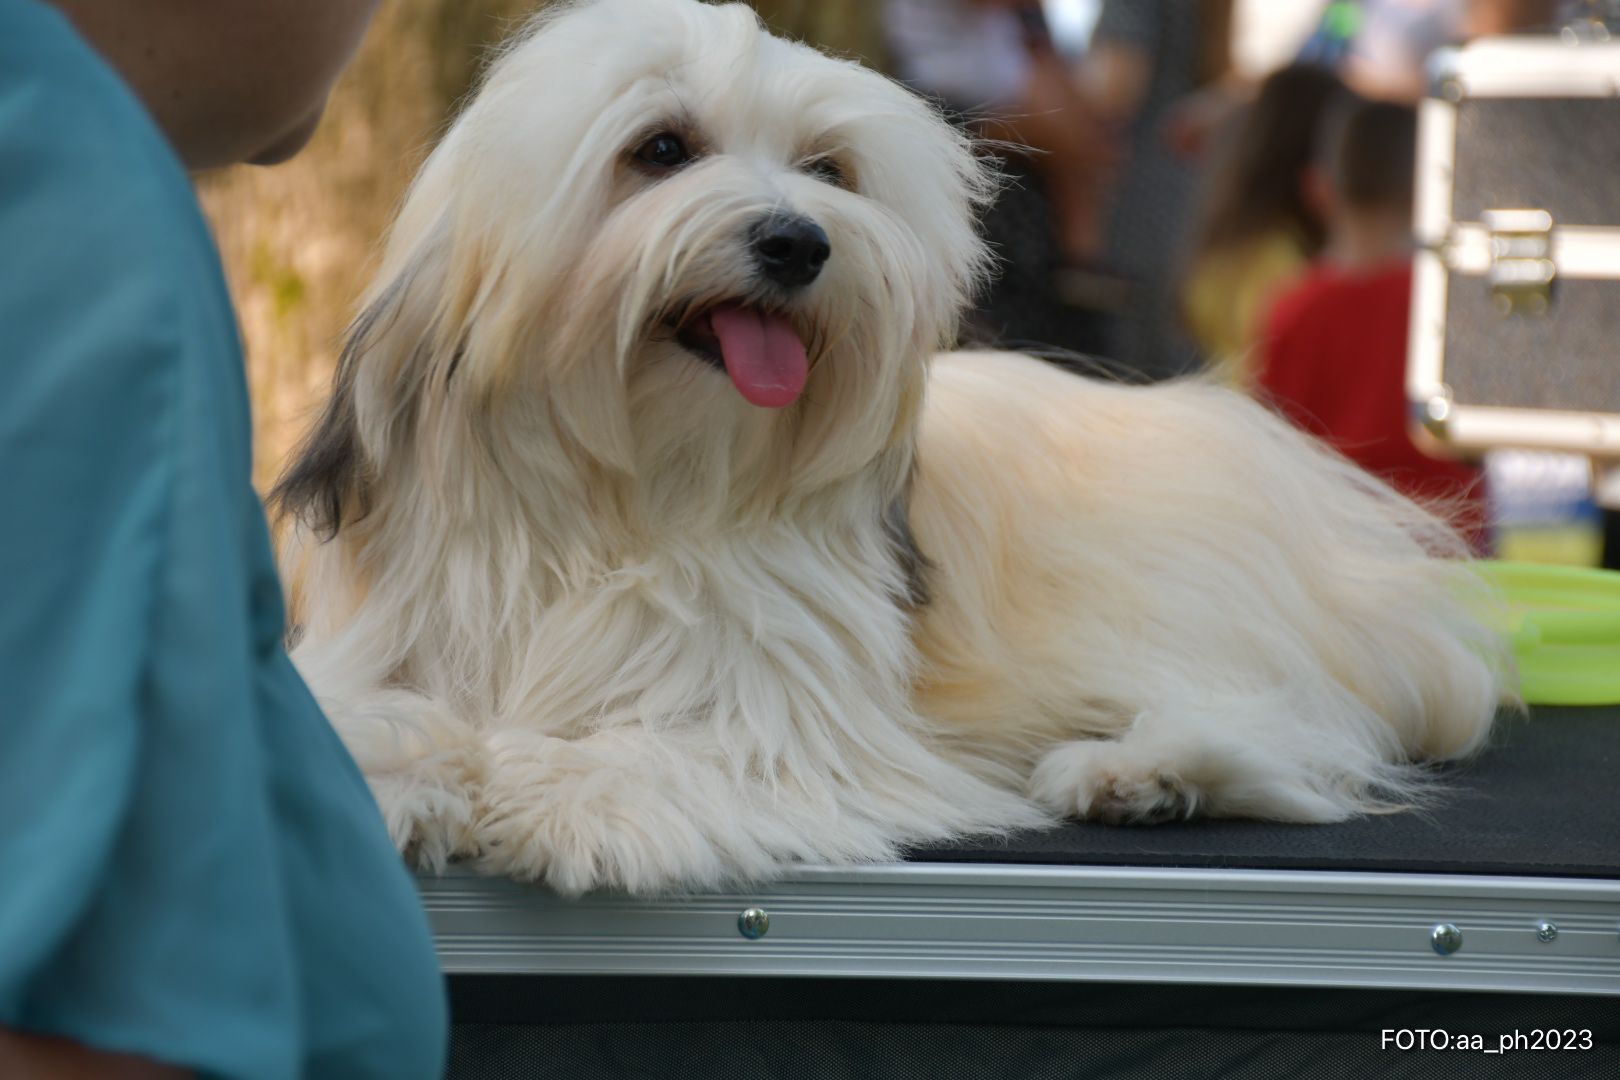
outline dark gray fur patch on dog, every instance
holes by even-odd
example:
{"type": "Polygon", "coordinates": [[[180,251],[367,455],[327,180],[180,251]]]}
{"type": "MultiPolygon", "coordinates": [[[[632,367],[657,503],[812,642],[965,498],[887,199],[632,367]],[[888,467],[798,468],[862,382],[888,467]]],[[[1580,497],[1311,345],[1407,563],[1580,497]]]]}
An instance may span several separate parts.
{"type": "Polygon", "coordinates": [[[352,389],[352,370],[341,364],[334,391],[322,415],[271,492],[268,501],[273,513],[293,515],[328,540],[341,528],[346,502],[364,517],[367,486],[362,479],[363,454],[359,443],[352,389]]]}
{"type": "Polygon", "coordinates": [[[267,501],[273,515],[292,515],[325,539],[335,536],[344,522],[345,509],[354,509],[356,518],[364,517],[369,507],[367,469],[360,443],[354,399],[354,383],[361,356],[398,313],[400,300],[411,279],[409,274],[398,279],[355,319],[349,330],[335,373],[333,391],[322,414],[271,491],[267,501]]]}
{"type": "Polygon", "coordinates": [[[908,481],[907,490],[889,504],[883,516],[884,532],[892,547],[905,575],[906,593],[901,599],[913,610],[927,605],[931,599],[927,576],[934,566],[919,549],[910,524],[909,511],[910,484],[908,481]]]}

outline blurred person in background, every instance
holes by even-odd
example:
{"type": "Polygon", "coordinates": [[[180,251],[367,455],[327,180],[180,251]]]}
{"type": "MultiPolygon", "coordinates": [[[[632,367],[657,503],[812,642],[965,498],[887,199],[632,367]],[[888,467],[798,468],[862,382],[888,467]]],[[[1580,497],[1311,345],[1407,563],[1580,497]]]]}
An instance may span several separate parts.
{"type": "Polygon", "coordinates": [[[311,137],[332,86],[370,21],[376,0],[0,0],[0,491],[0,570],[6,582],[0,620],[0,850],[0,1076],[128,1078],[431,1078],[442,1073],[447,1031],[445,993],[420,900],[361,775],[283,652],[284,609],[263,511],[250,482],[251,448],[243,359],[224,277],[185,170],[289,158],[311,137]]]}
{"type": "MultiPolygon", "coordinates": [[[[1465,36],[1469,38],[1549,29],[1591,12],[1593,5],[1587,0],[1468,0],[1467,12],[1464,20],[1465,36]]],[[[1606,0],[1609,10],[1614,9],[1614,0],[1606,0]]]]}
{"type": "Polygon", "coordinates": [[[1175,138],[1174,122],[1190,100],[1228,77],[1231,71],[1232,0],[1104,0],[1085,65],[1092,101],[1104,120],[1123,133],[1124,160],[1110,191],[1103,261],[1132,284],[1110,352],[1125,367],[1145,379],[1165,378],[1194,370],[1202,363],[1197,349],[1181,328],[1178,282],[1189,245],[1193,211],[1202,177],[1201,163],[1175,138]]]}
{"type": "Polygon", "coordinates": [[[1183,293],[1183,317],[1211,369],[1232,386],[1247,386],[1252,378],[1252,354],[1272,302],[1280,291],[1299,277],[1322,249],[1327,234],[1321,206],[1312,197],[1308,177],[1323,117],[1347,91],[1329,70],[1298,63],[1273,73],[1262,82],[1254,100],[1233,118],[1218,158],[1212,165],[1201,220],[1196,233],[1183,293]]]}
{"type": "Polygon", "coordinates": [[[890,55],[899,78],[936,101],[985,142],[981,152],[993,156],[1006,182],[984,217],[982,229],[999,256],[998,274],[969,314],[967,334],[992,344],[1033,349],[1049,346],[1074,352],[1096,352],[1105,342],[1101,317],[1092,310],[1068,303],[1059,291],[1064,274],[1093,263],[1101,249],[1101,190],[1113,152],[1105,132],[1071,77],[1067,60],[1056,50],[1039,0],[887,0],[882,13],[890,55]]]}
{"type": "Polygon", "coordinates": [[[1103,152],[1099,128],[1051,41],[1040,0],[888,0],[883,14],[894,59],[901,79],[977,123],[981,134],[1038,151],[1028,158],[1038,172],[1050,202],[1056,241],[1063,259],[1081,264],[1095,257],[1100,244],[1098,190],[1103,152]]]}
{"type": "Polygon", "coordinates": [[[1318,28],[1302,49],[1299,61],[1333,67],[1353,90],[1367,98],[1415,102],[1425,93],[1427,57],[1436,49],[1459,42],[1464,37],[1470,0],[1331,0],[1325,7],[1318,28]]]}
{"type": "Polygon", "coordinates": [[[1321,167],[1312,180],[1327,221],[1327,248],[1303,278],[1279,296],[1266,325],[1258,382],[1261,393],[1301,427],[1320,436],[1352,460],[1408,495],[1450,514],[1480,554],[1489,552],[1488,512],[1481,470],[1470,464],[1428,456],[1414,443],[1409,427],[1405,380],[1412,274],[1411,216],[1415,174],[1416,120],[1412,107],[1395,103],[1351,101],[1338,108],[1324,129],[1321,167]]]}
{"type": "Polygon", "coordinates": [[[1316,30],[1301,49],[1299,61],[1332,67],[1357,94],[1372,99],[1414,103],[1427,93],[1429,57],[1437,50],[1475,37],[1549,28],[1563,18],[1573,18],[1584,5],[1578,0],[1327,0],[1316,30]]]}

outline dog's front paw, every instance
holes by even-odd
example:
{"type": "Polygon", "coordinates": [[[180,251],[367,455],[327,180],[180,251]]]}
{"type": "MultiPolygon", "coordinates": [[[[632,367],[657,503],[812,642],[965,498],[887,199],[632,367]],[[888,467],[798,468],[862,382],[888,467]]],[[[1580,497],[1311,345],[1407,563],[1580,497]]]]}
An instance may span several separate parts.
{"type": "Polygon", "coordinates": [[[452,858],[466,858],[478,853],[474,837],[476,794],[483,771],[471,754],[466,751],[414,760],[400,769],[370,774],[366,778],[394,844],[410,862],[424,869],[439,873],[452,858]]]}
{"type": "Polygon", "coordinates": [[[395,846],[414,864],[437,873],[452,859],[476,853],[473,835],[479,790],[484,780],[484,749],[466,725],[424,696],[403,690],[384,690],[355,701],[328,706],[335,728],[363,773],[395,846]]]}
{"type": "Polygon", "coordinates": [[[1030,780],[1029,793],[1036,802],[1064,816],[1093,819],[1112,824],[1151,824],[1191,817],[1199,804],[1198,792],[1173,771],[1112,740],[1070,742],[1051,751],[1039,762],[1030,780]]]}
{"type": "Polygon", "coordinates": [[[680,806],[671,782],[638,756],[633,745],[596,737],[578,743],[510,729],[489,739],[489,776],[481,795],[480,813],[474,829],[480,870],[521,880],[540,880],[564,895],[577,895],[601,887],[643,892],[711,883],[722,877],[721,859],[715,845],[693,823],[693,813],[703,802],[680,806]]]}

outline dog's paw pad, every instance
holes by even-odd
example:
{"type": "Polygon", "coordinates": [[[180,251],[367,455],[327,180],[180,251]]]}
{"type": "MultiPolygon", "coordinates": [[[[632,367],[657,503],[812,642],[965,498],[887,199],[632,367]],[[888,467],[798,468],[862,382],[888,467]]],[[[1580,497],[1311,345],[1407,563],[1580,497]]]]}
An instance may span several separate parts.
{"type": "Polygon", "coordinates": [[[1076,742],[1050,752],[1037,767],[1030,782],[1030,795],[1041,804],[1064,815],[1114,824],[1153,824],[1191,817],[1198,801],[1196,790],[1166,769],[1150,763],[1137,762],[1115,742],[1076,742]]]}
{"type": "Polygon", "coordinates": [[[469,857],[478,851],[473,832],[479,777],[477,769],[435,768],[440,763],[424,762],[415,767],[366,777],[393,843],[412,864],[437,873],[452,859],[469,857]]]}
{"type": "Polygon", "coordinates": [[[1089,806],[1076,805],[1077,815],[1111,824],[1155,824],[1190,816],[1194,799],[1181,785],[1167,774],[1153,773],[1145,776],[1107,775],[1094,793],[1089,806]]]}

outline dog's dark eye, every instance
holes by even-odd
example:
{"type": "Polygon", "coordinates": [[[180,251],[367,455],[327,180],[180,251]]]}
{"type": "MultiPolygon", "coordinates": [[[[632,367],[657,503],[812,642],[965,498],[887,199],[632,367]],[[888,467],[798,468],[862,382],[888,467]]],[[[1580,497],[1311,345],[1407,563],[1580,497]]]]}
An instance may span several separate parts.
{"type": "Polygon", "coordinates": [[[682,139],[674,133],[662,132],[646,140],[634,153],[637,160],[656,169],[672,169],[680,167],[692,160],[693,156],[682,139]]]}
{"type": "Polygon", "coordinates": [[[848,175],[836,160],[830,157],[818,157],[804,163],[802,169],[808,174],[824,182],[846,190],[852,188],[848,175]]]}

